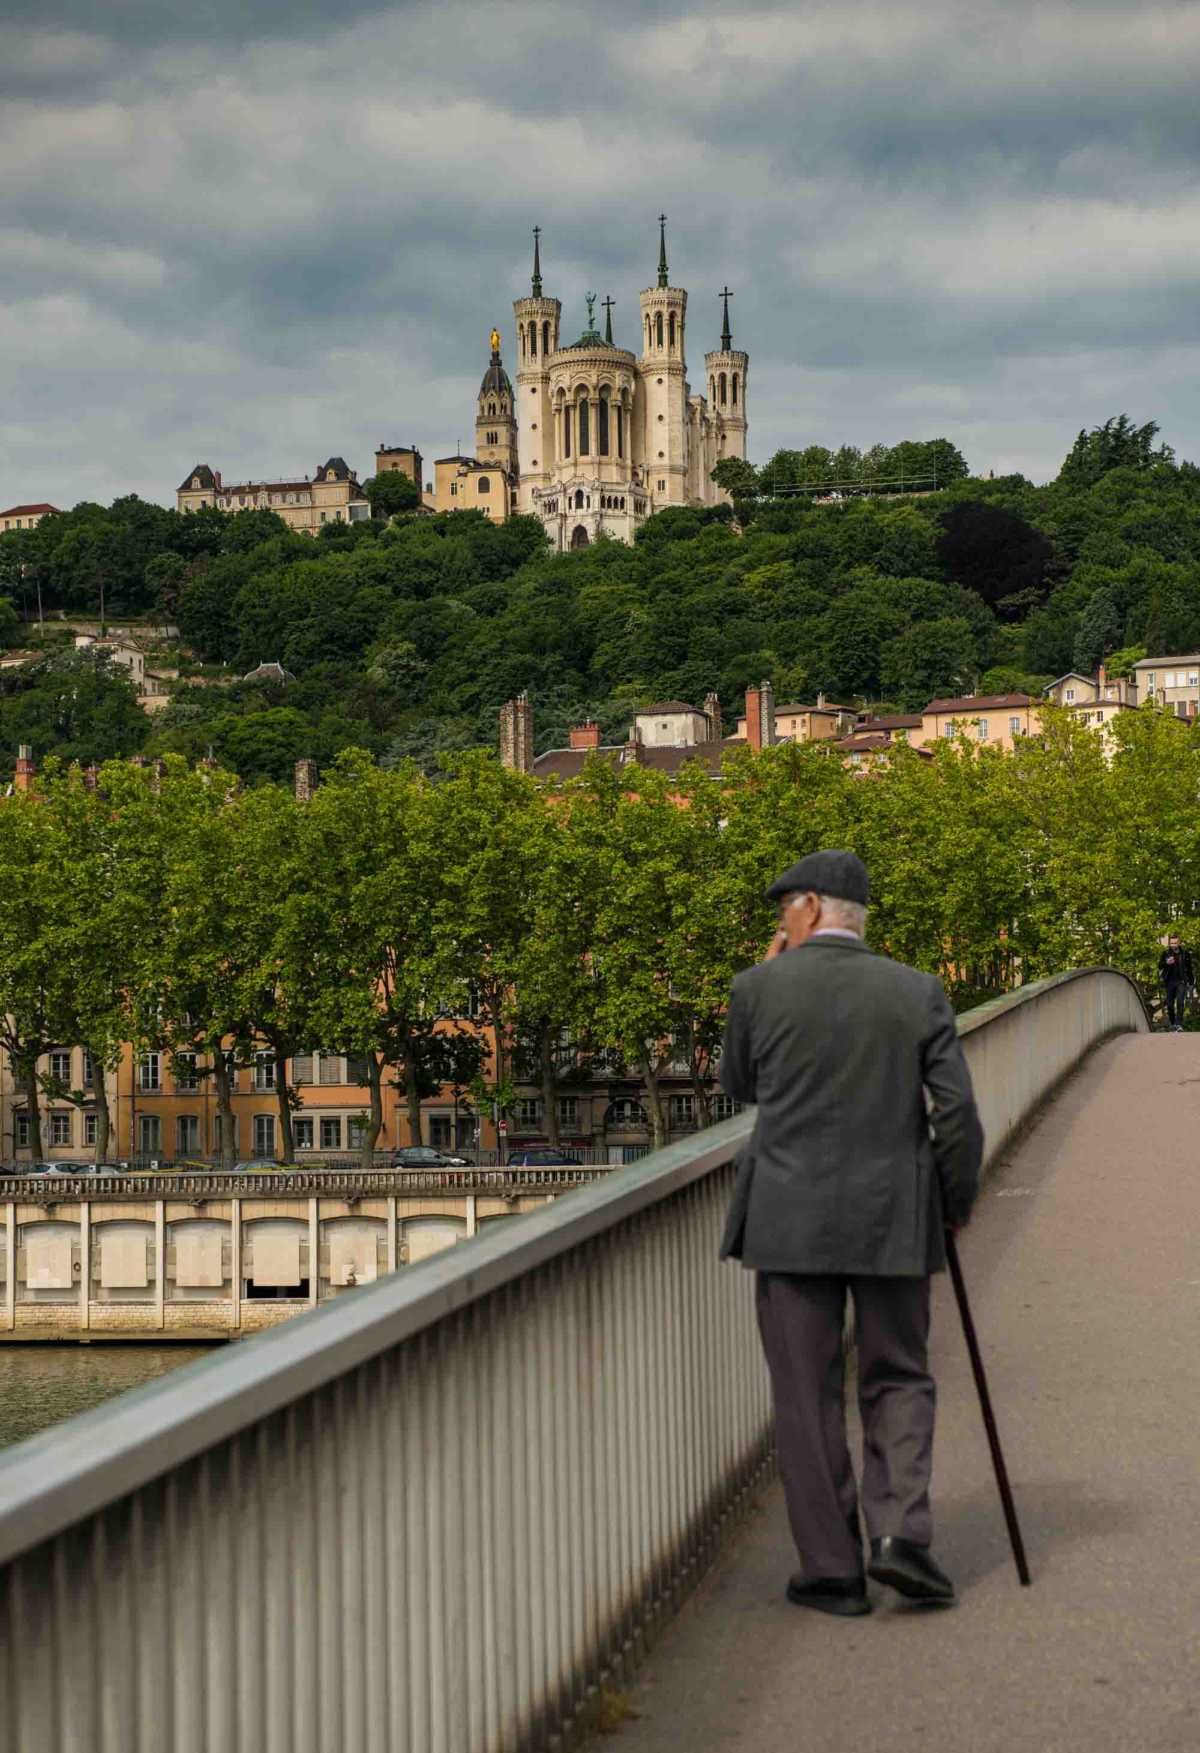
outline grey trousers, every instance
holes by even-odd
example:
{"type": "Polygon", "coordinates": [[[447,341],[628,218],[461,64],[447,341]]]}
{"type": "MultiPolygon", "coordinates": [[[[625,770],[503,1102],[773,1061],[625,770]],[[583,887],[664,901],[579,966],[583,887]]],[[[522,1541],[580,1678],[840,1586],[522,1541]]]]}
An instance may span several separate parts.
{"type": "Polygon", "coordinates": [[[843,1337],[846,1291],[853,1297],[858,1364],[858,1397],[864,1436],[862,1506],[868,1537],[896,1536],[927,1547],[933,1538],[929,1494],[936,1393],[927,1365],[930,1299],[929,1278],[852,1277],[758,1273],[756,1291],[759,1326],[772,1383],[777,1450],[791,1528],[804,1574],[809,1577],[852,1577],[864,1569],[858,1497],[845,1426],[843,1337]]]}

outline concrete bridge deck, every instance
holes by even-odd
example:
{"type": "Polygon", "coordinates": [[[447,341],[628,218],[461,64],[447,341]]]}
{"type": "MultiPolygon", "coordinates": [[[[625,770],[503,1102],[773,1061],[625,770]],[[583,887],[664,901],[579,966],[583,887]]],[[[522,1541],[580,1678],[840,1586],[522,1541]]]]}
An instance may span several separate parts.
{"type": "Polygon", "coordinates": [[[1200,1748],[1200,1037],[1125,1035],[1099,1048],[990,1179],[961,1249],[1033,1572],[1031,1589],[1016,1581],[948,1278],[937,1280],[933,1353],[941,1400],[935,1466],[935,1552],[959,1585],[959,1604],[948,1613],[910,1608],[873,1584],[873,1617],[843,1622],[788,1606],[781,1591],[794,1561],[778,1487],[651,1654],[630,1697],[638,1716],[616,1737],[621,1753],[747,1749],[747,1753],[839,1753],[890,1746],[969,1753],[1176,1753],[1200,1748]]]}

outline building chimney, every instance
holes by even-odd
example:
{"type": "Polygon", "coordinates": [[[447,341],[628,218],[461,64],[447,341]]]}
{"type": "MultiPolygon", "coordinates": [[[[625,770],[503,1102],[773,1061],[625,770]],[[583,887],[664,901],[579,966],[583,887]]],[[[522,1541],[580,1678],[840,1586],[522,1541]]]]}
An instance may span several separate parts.
{"type": "Polygon", "coordinates": [[[631,727],[622,754],[622,765],[633,764],[640,764],[643,747],[639,730],[636,721],[631,727]]]}
{"type": "Polygon", "coordinates": [[[1100,687],[1104,686],[1107,680],[1106,666],[1102,661],[1098,668],[1098,683],[1100,687]]]}
{"type": "Polygon", "coordinates": [[[748,689],[746,693],[747,744],[756,751],[773,746],[776,740],[775,714],[772,684],[768,681],[761,681],[757,688],[748,689]]]}
{"type": "Polygon", "coordinates": [[[31,791],[35,772],[32,746],[23,742],[18,748],[14,779],[15,789],[21,791],[31,791]]]}
{"type": "Polygon", "coordinates": [[[506,702],[500,707],[500,755],[502,764],[511,769],[522,772],[531,772],[533,767],[533,736],[532,713],[527,695],[523,692],[514,699],[506,702]]]}
{"type": "Polygon", "coordinates": [[[819,710],[824,710],[826,703],[824,692],[818,691],[816,702],[816,705],[819,710]]]}
{"type": "Polygon", "coordinates": [[[296,802],[305,803],[310,801],[318,784],[318,769],[316,761],[309,758],[302,758],[296,761],[294,768],[294,794],[296,802]]]}
{"type": "Polygon", "coordinates": [[[578,726],[572,727],[569,732],[569,745],[572,750],[591,750],[600,748],[600,729],[597,721],[589,720],[578,726]]]}
{"type": "Polygon", "coordinates": [[[710,740],[719,741],[722,737],[722,713],[719,695],[715,691],[711,691],[705,695],[704,704],[704,711],[709,721],[710,740]]]}

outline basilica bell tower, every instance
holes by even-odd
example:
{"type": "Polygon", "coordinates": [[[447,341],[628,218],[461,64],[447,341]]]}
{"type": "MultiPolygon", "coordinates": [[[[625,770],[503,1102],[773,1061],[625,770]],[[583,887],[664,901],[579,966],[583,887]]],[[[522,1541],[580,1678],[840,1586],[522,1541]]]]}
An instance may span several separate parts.
{"type": "Polygon", "coordinates": [[[523,512],[531,511],[533,490],[550,484],[553,466],[553,417],[550,393],[549,360],[559,347],[561,301],[544,296],[540,259],[540,227],[535,227],[531,295],[514,301],[517,357],[517,389],[515,410],[518,430],[518,509],[523,512]]]}

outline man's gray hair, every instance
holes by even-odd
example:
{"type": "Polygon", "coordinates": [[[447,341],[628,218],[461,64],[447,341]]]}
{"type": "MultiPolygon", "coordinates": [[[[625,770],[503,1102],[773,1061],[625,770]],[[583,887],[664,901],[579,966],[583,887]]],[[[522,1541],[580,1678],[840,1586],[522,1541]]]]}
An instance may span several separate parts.
{"type": "Polygon", "coordinates": [[[865,905],[845,898],[818,894],[822,913],[822,923],[833,927],[852,931],[859,936],[865,936],[867,909],[865,905]]]}

